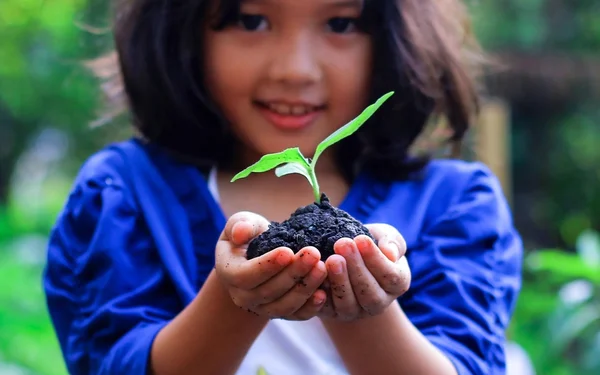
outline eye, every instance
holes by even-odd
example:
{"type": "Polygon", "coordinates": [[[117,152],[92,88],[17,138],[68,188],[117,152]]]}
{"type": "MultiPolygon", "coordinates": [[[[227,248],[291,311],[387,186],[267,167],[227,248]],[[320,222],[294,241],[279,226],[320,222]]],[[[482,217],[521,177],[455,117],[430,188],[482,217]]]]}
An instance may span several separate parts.
{"type": "Polygon", "coordinates": [[[264,16],[255,14],[240,14],[238,23],[240,27],[241,27],[245,30],[250,31],[260,31],[265,30],[268,26],[267,20],[264,16]]]}
{"type": "Polygon", "coordinates": [[[355,31],[356,27],[357,19],[353,18],[345,17],[337,17],[331,18],[328,22],[328,26],[331,31],[335,33],[346,33],[350,32],[355,31]]]}

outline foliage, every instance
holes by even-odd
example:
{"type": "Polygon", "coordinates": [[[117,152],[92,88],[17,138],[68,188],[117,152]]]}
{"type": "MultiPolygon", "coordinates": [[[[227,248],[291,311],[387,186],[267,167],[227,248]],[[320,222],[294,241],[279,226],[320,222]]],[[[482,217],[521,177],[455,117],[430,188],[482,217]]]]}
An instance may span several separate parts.
{"type": "Polygon", "coordinates": [[[576,238],[586,227],[600,230],[600,176],[597,165],[600,158],[600,149],[595,147],[600,141],[600,112],[598,108],[598,71],[600,43],[600,14],[597,0],[502,0],[490,1],[472,0],[468,2],[474,18],[474,30],[484,46],[494,57],[497,52],[502,62],[501,71],[519,77],[519,81],[502,83],[529,92],[544,91],[542,100],[534,94],[514,100],[507,98],[511,111],[511,175],[516,184],[513,189],[515,220],[529,248],[554,246],[572,248],[576,238]],[[554,97],[553,89],[566,91],[551,103],[545,101],[554,97]],[[512,66],[512,57],[527,57],[512,66]],[[540,87],[530,88],[536,79],[540,87]],[[537,70],[537,61],[542,65],[537,70]]]}
{"type": "MultiPolygon", "coordinates": [[[[40,375],[66,374],[44,305],[40,282],[43,242],[67,193],[70,177],[82,160],[99,146],[115,138],[117,129],[113,125],[91,130],[87,125],[96,118],[97,81],[81,65],[86,59],[96,57],[112,46],[111,35],[88,31],[103,28],[108,9],[106,0],[1,0],[0,5],[0,150],[0,203],[0,245],[0,362],[10,362],[40,375]],[[49,166],[39,179],[21,162],[28,150],[40,147],[35,141],[50,128],[63,132],[68,138],[60,165],[49,166]],[[10,194],[2,188],[9,185],[9,176],[15,181],[10,194]]],[[[596,165],[600,161],[597,98],[587,98],[590,103],[561,103],[564,107],[559,115],[547,103],[529,104],[520,107],[512,103],[513,115],[512,146],[515,188],[515,210],[517,223],[527,242],[536,244],[538,237],[546,244],[579,250],[574,253],[562,249],[536,251],[527,256],[523,288],[511,330],[512,337],[524,347],[532,357],[539,374],[556,375],[598,373],[599,341],[597,315],[599,299],[598,270],[594,258],[594,232],[585,228],[600,228],[600,174],[596,165]],[[577,291],[588,297],[577,299],[572,298],[577,291]]],[[[485,47],[494,51],[520,51],[561,54],[571,56],[597,53],[600,48],[600,14],[597,0],[515,0],[470,1],[475,17],[475,29],[485,47]]],[[[43,156],[27,164],[40,167],[43,156]]],[[[579,100],[582,94],[574,91],[579,100]]]]}
{"type": "Polygon", "coordinates": [[[538,374],[551,375],[564,375],[568,374],[589,375],[600,373],[600,233],[588,229],[578,237],[576,251],[574,253],[550,249],[532,252],[527,256],[525,264],[524,283],[511,330],[514,339],[522,345],[531,356],[538,374]]]}
{"type": "MultiPolygon", "coordinates": [[[[56,337],[46,308],[42,285],[42,272],[46,254],[47,236],[66,197],[70,186],[70,179],[56,171],[39,181],[32,180],[32,174],[20,184],[14,184],[14,191],[8,204],[4,206],[0,205],[0,326],[0,374],[5,372],[26,375],[63,375],[67,373],[56,337]]],[[[30,163],[37,165],[40,160],[33,158],[30,163]]],[[[25,162],[20,167],[30,171],[25,162]]]]}
{"type": "Polygon", "coordinates": [[[530,248],[553,246],[573,248],[577,238],[586,228],[600,229],[600,175],[598,164],[600,157],[600,129],[597,125],[600,120],[600,111],[591,104],[581,103],[570,107],[561,114],[543,115],[551,110],[540,109],[539,113],[524,114],[513,122],[512,172],[514,181],[518,183],[514,190],[514,210],[518,227],[522,232],[530,248]]]}
{"type": "Polygon", "coordinates": [[[42,268],[39,257],[43,252],[45,241],[45,237],[29,236],[24,236],[0,244],[0,302],[0,321],[2,325],[0,332],[0,361],[18,365],[22,368],[30,370],[32,374],[49,375],[60,375],[67,374],[54,331],[51,324],[44,302],[41,280],[42,268]]]}
{"type": "Polygon", "coordinates": [[[581,54],[598,51],[600,47],[600,12],[598,12],[596,0],[559,0],[555,1],[543,0],[502,0],[490,1],[472,0],[468,1],[474,17],[475,29],[479,37],[487,48],[496,50],[501,49],[537,51],[568,51],[572,53],[581,54]]]}
{"type": "Polygon", "coordinates": [[[81,157],[111,137],[104,129],[91,130],[89,125],[96,115],[98,90],[96,81],[84,66],[86,59],[93,57],[107,46],[110,36],[94,35],[85,30],[81,25],[96,23],[107,15],[106,1],[96,0],[1,0],[0,5],[0,96],[0,202],[6,203],[9,179],[17,159],[32,137],[37,135],[43,128],[52,127],[65,131],[78,142],[72,142],[70,153],[78,158],[74,159],[75,164],[81,161],[81,157]]]}

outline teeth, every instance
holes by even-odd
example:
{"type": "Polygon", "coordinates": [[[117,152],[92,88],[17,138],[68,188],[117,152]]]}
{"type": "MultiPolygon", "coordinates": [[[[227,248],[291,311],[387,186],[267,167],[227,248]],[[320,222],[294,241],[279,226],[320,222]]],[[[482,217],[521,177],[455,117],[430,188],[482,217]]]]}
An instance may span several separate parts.
{"type": "Polygon", "coordinates": [[[308,112],[308,110],[306,107],[300,106],[293,106],[291,111],[293,115],[302,115],[308,112]]]}
{"type": "Polygon", "coordinates": [[[309,112],[314,111],[314,107],[307,106],[301,105],[290,105],[278,103],[268,104],[269,109],[277,113],[284,115],[297,115],[295,116],[303,115],[309,112]]]}

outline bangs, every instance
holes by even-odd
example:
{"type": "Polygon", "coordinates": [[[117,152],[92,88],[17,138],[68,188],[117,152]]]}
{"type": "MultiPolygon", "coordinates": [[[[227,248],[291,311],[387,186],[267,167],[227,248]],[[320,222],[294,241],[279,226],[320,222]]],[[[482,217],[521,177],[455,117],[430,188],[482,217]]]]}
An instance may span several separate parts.
{"type": "Polygon", "coordinates": [[[392,1],[372,0],[364,0],[361,2],[362,6],[361,13],[357,25],[361,31],[370,34],[375,34],[382,31],[383,29],[384,14],[387,7],[382,3],[392,3],[392,1]]]}
{"type": "Polygon", "coordinates": [[[215,30],[222,30],[228,26],[237,22],[239,18],[240,14],[241,2],[242,4],[243,0],[214,0],[217,2],[211,8],[212,12],[208,15],[208,19],[207,21],[211,28],[215,30]]]}

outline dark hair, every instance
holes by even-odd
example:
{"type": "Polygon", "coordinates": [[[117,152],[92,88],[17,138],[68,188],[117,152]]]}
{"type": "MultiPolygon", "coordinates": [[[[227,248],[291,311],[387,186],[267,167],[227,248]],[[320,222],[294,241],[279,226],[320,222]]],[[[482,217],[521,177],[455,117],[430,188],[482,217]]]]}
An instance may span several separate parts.
{"type": "MultiPolygon", "coordinates": [[[[445,117],[451,130],[450,142],[460,141],[479,105],[475,74],[480,55],[470,29],[466,9],[461,0],[365,0],[362,20],[365,31],[372,35],[375,55],[374,59],[371,103],[386,92],[393,90],[397,93],[374,115],[369,125],[338,145],[337,158],[342,171],[351,180],[359,168],[366,168],[380,179],[401,178],[425,165],[428,158],[409,158],[409,150],[433,115],[445,117]]],[[[95,66],[109,81],[105,86],[120,102],[126,98],[136,130],[145,138],[183,155],[202,162],[207,166],[213,163],[228,164],[236,148],[236,140],[203,86],[201,31],[203,23],[208,19],[216,20],[215,28],[222,27],[237,15],[240,0],[218,0],[219,7],[212,9],[212,0],[118,0],[114,29],[116,50],[95,66]]]]}

